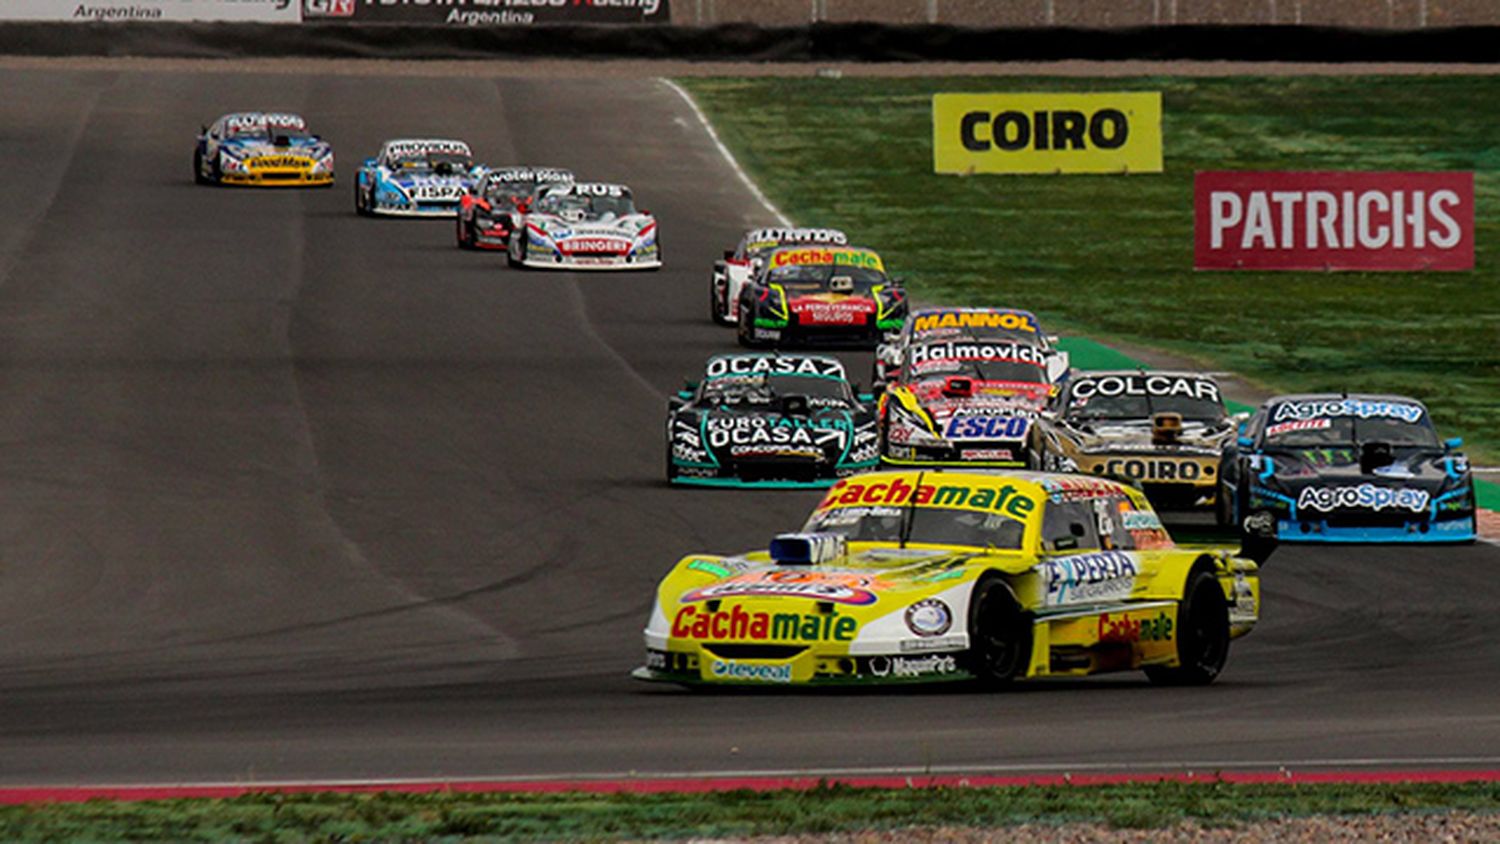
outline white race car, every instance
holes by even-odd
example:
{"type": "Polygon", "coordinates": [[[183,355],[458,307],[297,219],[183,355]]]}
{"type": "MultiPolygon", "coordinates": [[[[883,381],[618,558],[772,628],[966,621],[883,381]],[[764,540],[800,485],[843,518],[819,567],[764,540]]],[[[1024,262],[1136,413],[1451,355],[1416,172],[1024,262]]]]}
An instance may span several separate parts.
{"type": "Polygon", "coordinates": [[[527,213],[518,219],[515,234],[511,237],[508,257],[512,266],[560,269],[655,269],[662,266],[656,219],[649,212],[637,210],[629,188],[619,184],[575,183],[544,188],[527,213]]]}
{"type": "Polygon", "coordinates": [[[725,250],[723,259],[715,262],[710,281],[710,314],[717,323],[733,326],[737,324],[740,292],[756,271],[766,256],[779,247],[798,244],[847,245],[848,239],[844,232],[836,229],[770,227],[750,230],[742,237],[735,250],[725,250]]]}
{"type": "Polygon", "coordinates": [[[355,209],[359,214],[455,218],[463,195],[469,192],[481,169],[475,166],[470,148],[464,141],[440,139],[399,139],[387,141],[376,157],[365,160],[357,173],[354,188],[355,209]]]}

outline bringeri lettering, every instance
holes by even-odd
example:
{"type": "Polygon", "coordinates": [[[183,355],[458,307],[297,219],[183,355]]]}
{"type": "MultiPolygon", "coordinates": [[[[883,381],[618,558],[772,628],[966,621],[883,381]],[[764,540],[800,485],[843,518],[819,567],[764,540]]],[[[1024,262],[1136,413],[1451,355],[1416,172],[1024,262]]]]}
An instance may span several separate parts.
{"type": "Polygon", "coordinates": [[[1296,420],[1275,424],[1268,427],[1265,432],[1267,437],[1272,437],[1293,431],[1329,429],[1333,420],[1326,418],[1296,420]]]}
{"type": "Polygon", "coordinates": [[[1038,347],[1026,344],[1011,342],[1006,343],[948,341],[913,345],[907,353],[908,362],[913,366],[942,361],[1005,361],[1046,366],[1046,354],[1038,347]]]}
{"type": "Polygon", "coordinates": [[[1327,512],[1339,509],[1366,509],[1370,510],[1403,509],[1413,512],[1422,512],[1427,508],[1430,496],[1428,491],[1422,489],[1381,487],[1367,483],[1356,486],[1332,487],[1307,487],[1298,495],[1297,508],[1327,512]]]}
{"type": "Polygon", "coordinates": [[[884,272],[883,263],[877,254],[868,250],[815,248],[785,249],[772,254],[770,261],[770,267],[831,265],[861,267],[884,272]]]}
{"type": "Polygon", "coordinates": [[[1034,316],[1030,313],[1019,311],[976,312],[970,311],[944,311],[937,313],[929,313],[918,316],[913,323],[913,334],[943,329],[984,328],[1025,331],[1034,334],[1039,332],[1034,316]]]}
{"type": "Polygon", "coordinates": [[[673,638],[699,640],[803,641],[808,642],[831,641],[852,641],[859,623],[851,616],[834,613],[820,614],[749,612],[737,604],[727,610],[711,611],[692,604],[678,610],[670,632],[673,638]]]}
{"type": "Polygon", "coordinates": [[[817,509],[866,505],[885,505],[900,506],[912,501],[919,507],[949,507],[997,512],[1024,521],[1036,508],[1035,501],[1010,484],[997,487],[922,484],[914,487],[899,476],[887,481],[873,482],[855,479],[839,479],[830,490],[817,509]]]}
{"type": "Polygon", "coordinates": [[[1345,416],[1362,418],[1383,417],[1400,419],[1413,424],[1421,420],[1425,412],[1422,406],[1408,402],[1346,398],[1346,399],[1285,402],[1277,405],[1271,422],[1279,422],[1290,419],[1303,420],[1321,417],[1336,417],[1345,416]]]}
{"type": "Polygon", "coordinates": [[[1087,399],[1097,395],[1107,397],[1124,396],[1181,396],[1218,402],[1222,400],[1216,383],[1208,378],[1191,376],[1145,375],[1124,376],[1102,376],[1098,377],[1082,376],[1075,380],[1071,394],[1074,399],[1087,399]]]}

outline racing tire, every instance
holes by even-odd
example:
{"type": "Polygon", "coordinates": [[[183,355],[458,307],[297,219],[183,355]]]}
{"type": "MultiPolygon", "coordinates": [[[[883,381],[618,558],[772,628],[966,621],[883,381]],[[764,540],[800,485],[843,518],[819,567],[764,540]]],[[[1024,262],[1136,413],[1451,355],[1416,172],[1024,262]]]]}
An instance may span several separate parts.
{"type": "Polygon", "coordinates": [[[510,267],[520,269],[524,268],[524,264],[526,245],[526,239],[515,240],[516,236],[521,232],[512,232],[511,236],[514,243],[514,247],[507,250],[507,262],[510,267]]]}
{"type": "Polygon", "coordinates": [[[194,183],[200,185],[205,185],[210,183],[209,179],[205,177],[202,171],[202,153],[200,149],[195,149],[193,157],[193,169],[194,183]]]}
{"type": "Polygon", "coordinates": [[[750,310],[742,304],[739,310],[739,317],[737,321],[737,340],[742,347],[754,349],[764,347],[763,343],[754,339],[752,334],[750,310]]]}
{"type": "Polygon", "coordinates": [[[977,585],[971,602],[969,623],[970,647],[968,654],[969,668],[978,687],[985,690],[997,690],[1007,687],[1017,679],[1025,676],[1029,667],[1032,645],[1031,623],[1011,591],[1001,579],[992,576],[982,579],[977,585]]]}
{"type": "Polygon", "coordinates": [[[475,248],[473,237],[466,237],[469,229],[461,215],[456,217],[456,237],[458,248],[471,250],[475,248]]]}
{"type": "Polygon", "coordinates": [[[1143,669],[1151,682],[1159,685],[1182,686],[1199,686],[1211,684],[1221,671],[1227,659],[1230,640],[1228,604],[1218,580],[1210,569],[1201,565],[1192,570],[1184,587],[1183,599],[1179,605],[1177,624],[1177,645],[1180,665],[1174,666],[1148,666],[1143,669]]]}
{"type": "Polygon", "coordinates": [[[354,200],[356,213],[360,216],[373,216],[373,212],[369,206],[365,192],[362,189],[357,177],[354,181],[354,200]]]}
{"type": "Polygon", "coordinates": [[[1221,462],[1218,471],[1218,482],[1216,486],[1215,517],[1215,523],[1220,528],[1232,528],[1235,524],[1235,505],[1228,486],[1224,479],[1225,462],[1221,462]]]}

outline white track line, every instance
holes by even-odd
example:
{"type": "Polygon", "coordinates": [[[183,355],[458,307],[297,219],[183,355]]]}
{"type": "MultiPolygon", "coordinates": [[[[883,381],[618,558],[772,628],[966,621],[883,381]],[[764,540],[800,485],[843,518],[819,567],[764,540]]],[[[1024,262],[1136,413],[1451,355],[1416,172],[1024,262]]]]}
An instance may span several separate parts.
{"type": "Polygon", "coordinates": [[[764,208],[770,212],[780,225],[789,227],[793,225],[792,221],[769,200],[741,166],[735,157],[722,141],[696,102],[688,92],[672,80],[664,77],[658,77],[658,81],[674,91],[690,108],[716,148],[744,185],[764,208]]]}

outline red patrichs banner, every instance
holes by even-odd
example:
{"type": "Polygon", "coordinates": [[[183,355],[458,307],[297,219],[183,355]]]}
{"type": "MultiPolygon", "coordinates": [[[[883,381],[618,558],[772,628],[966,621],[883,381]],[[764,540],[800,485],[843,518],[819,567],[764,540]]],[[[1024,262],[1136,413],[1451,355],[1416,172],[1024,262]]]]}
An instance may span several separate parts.
{"type": "Polygon", "coordinates": [[[1472,172],[1252,172],[1214,171],[1195,174],[1195,268],[1202,269],[1312,270],[1469,270],[1474,268],[1474,180],[1472,172]]]}

